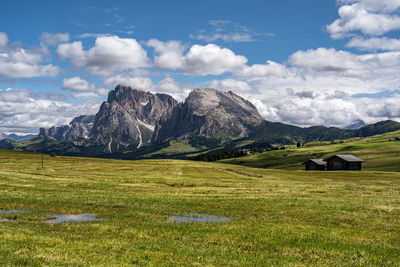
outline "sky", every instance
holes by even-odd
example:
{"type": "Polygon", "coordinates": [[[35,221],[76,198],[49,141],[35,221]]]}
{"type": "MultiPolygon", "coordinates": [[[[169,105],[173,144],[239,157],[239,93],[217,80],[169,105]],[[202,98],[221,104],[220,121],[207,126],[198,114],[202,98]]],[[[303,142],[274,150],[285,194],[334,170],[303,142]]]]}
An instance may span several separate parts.
{"type": "Polygon", "coordinates": [[[2,1],[0,12],[0,132],[21,134],[38,133],[39,127],[68,124],[75,116],[96,113],[101,103],[107,99],[108,91],[120,84],[155,93],[168,93],[181,102],[196,87],[210,87],[225,91],[232,91],[251,101],[265,119],[306,127],[314,125],[344,127],[359,119],[369,123],[390,119],[400,121],[400,0],[266,0],[140,1],[71,0],[67,1],[14,1],[2,1]]]}

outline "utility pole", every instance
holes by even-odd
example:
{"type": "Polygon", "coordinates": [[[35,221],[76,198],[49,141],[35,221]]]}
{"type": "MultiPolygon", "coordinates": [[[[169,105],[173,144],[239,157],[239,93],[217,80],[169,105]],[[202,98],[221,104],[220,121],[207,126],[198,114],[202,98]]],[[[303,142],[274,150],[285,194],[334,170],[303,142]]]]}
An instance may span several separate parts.
{"type": "Polygon", "coordinates": [[[44,156],[43,153],[41,159],[43,160],[41,161],[42,165],[42,170],[44,167],[44,156]]]}

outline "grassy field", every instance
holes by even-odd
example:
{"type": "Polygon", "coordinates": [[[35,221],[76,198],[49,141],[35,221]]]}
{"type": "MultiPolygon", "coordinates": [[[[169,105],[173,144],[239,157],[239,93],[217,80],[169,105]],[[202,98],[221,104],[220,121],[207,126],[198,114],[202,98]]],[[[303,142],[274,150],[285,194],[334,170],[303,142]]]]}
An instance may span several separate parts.
{"type": "Polygon", "coordinates": [[[298,148],[295,146],[290,146],[285,150],[275,150],[243,157],[223,160],[218,162],[233,164],[239,164],[244,166],[279,169],[294,170],[299,170],[304,169],[303,161],[313,158],[326,158],[335,154],[346,154],[350,153],[367,161],[363,165],[363,170],[371,170],[400,172],[400,141],[388,141],[400,136],[400,131],[370,137],[349,139],[341,141],[337,140],[334,145],[329,142],[315,142],[307,143],[304,147],[298,148]]]}
{"type": "Polygon", "coordinates": [[[161,160],[126,161],[45,156],[43,170],[39,154],[0,150],[0,208],[4,210],[21,209],[32,213],[14,214],[0,213],[0,217],[10,221],[0,222],[0,265],[18,266],[65,265],[82,265],[121,266],[134,265],[173,266],[325,266],[398,266],[400,259],[400,173],[372,171],[354,172],[310,172],[262,169],[224,164],[187,161],[161,160]],[[47,214],[79,214],[83,213],[97,214],[103,221],[62,224],[47,224],[47,214]],[[189,215],[193,213],[229,217],[231,222],[205,223],[172,223],[170,217],[189,215]]]}

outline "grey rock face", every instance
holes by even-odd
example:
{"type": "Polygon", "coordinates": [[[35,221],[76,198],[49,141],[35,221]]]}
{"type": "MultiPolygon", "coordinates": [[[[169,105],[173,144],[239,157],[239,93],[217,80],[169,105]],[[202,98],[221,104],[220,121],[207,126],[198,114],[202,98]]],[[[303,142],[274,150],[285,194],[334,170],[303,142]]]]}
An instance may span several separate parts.
{"type": "Polygon", "coordinates": [[[124,147],[131,145],[138,147],[150,142],[154,129],[158,124],[160,119],[171,113],[174,108],[178,105],[178,102],[169,95],[161,94],[154,94],[119,85],[113,90],[109,92],[108,100],[102,104],[99,111],[96,115],[93,127],[89,137],[89,144],[100,144],[107,145],[107,152],[112,152],[118,150],[121,146],[124,147]]]}
{"type": "Polygon", "coordinates": [[[173,139],[178,139],[187,138],[193,136],[203,136],[212,137],[220,139],[227,139],[239,137],[246,137],[250,135],[253,129],[263,122],[264,118],[259,114],[255,106],[248,101],[230,91],[228,92],[222,92],[215,89],[207,88],[197,88],[191,92],[185,102],[176,107],[171,115],[163,120],[157,127],[153,135],[153,142],[164,142],[173,139]]]}
{"type": "Polygon", "coordinates": [[[67,125],[58,126],[58,127],[54,126],[50,128],[40,128],[39,132],[39,136],[47,136],[52,137],[59,141],[72,141],[78,138],[88,138],[90,132],[93,126],[94,119],[95,115],[82,115],[75,118],[67,125]]]}
{"type": "Polygon", "coordinates": [[[6,135],[5,134],[0,132],[0,140],[7,138],[6,137],[6,135]]]}

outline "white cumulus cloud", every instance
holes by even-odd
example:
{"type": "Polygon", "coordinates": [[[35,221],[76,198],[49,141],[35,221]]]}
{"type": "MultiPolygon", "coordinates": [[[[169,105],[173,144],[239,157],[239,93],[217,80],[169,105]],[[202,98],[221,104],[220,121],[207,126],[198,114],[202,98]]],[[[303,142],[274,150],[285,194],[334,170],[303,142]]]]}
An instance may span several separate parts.
{"type": "Polygon", "coordinates": [[[400,8],[400,2],[397,0],[340,0],[337,2],[344,4],[352,4],[357,3],[362,7],[367,10],[375,12],[382,12],[389,13],[395,11],[400,8]]]}
{"type": "Polygon", "coordinates": [[[65,89],[75,91],[82,91],[78,93],[74,93],[74,95],[79,97],[79,96],[87,98],[92,97],[97,97],[103,95],[103,96],[108,94],[108,90],[103,88],[97,88],[95,84],[91,84],[87,81],[78,77],[73,77],[71,78],[63,79],[62,88],[65,89]]]}
{"type": "Polygon", "coordinates": [[[214,44],[209,44],[204,46],[198,45],[193,45],[185,56],[185,60],[186,70],[193,73],[201,75],[206,75],[210,74],[215,75],[220,75],[226,72],[232,72],[240,68],[247,63],[247,58],[241,55],[237,55],[231,50],[227,48],[222,48],[214,44]]]}
{"type": "Polygon", "coordinates": [[[98,111],[99,105],[98,103],[87,102],[86,104],[76,105],[42,98],[38,98],[27,89],[19,89],[10,88],[6,89],[0,90],[0,132],[38,133],[38,127],[50,127],[56,125],[68,124],[75,116],[85,114],[94,114],[98,111]]]}
{"type": "Polygon", "coordinates": [[[149,65],[146,51],[142,47],[135,39],[127,38],[120,38],[117,36],[103,36],[96,39],[94,47],[84,51],[82,43],[80,41],[64,44],[60,44],[57,49],[58,55],[63,59],[70,58],[72,63],[77,66],[88,67],[92,73],[100,75],[109,75],[116,71],[121,70],[132,69],[140,67],[145,67],[149,65]]]}
{"type": "Polygon", "coordinates": [[[57,33],[53,34],[51,33],[46,32],[42,33],[42,34],[40,38],[41,42],[41,43],[50,46],[55,46],[60,43],[64,43],[69,41],[70,39],[70,34],[68,33],[57,33]]]}
{"type": "Polygon", "coordinates": [[[400,16],[396,11],[399,7],[398,1],[372,1],[374,0],[364,1],[361,0],[357,1],[343,1],[345,4],[339,7],[338,13],[340,18],[336,20],[331,24],[326,27],[332,38],[336,39],[346,37],[356,32],[360,32],[367,35],[376,35],[374,36],[382,35],[390,31],[400,29],[400,16]]]}
{"type": "Polygon", "coordinates": [[[241,55],[237,55],[231,50],[227,48],[224,48],[214,44],[200,45],[196,44],[190,47],[186,54],[184,54],[184,47],[178,42],[174,41],[162,42],[153,38],[147,44],[152,47],[153,47],[156,53],[155,60],[156,65],[161,68],[174,70],[178,70],[184,73],[199,75],[220,75],[229,72],[233,72],[242,68],[247,62],[247,58],[241,55]]]}
{"type": "Polygon", "coordinates": [[[112,88],[120,84],[130,86],[135,89],[137,89],[145,91],[149,91],[153,93],[163,93],[171,95],[179,101],[183,101],[189,93],[194,86],[190,84],[184,84],[179,82],[175,80],[171,77],[167,77],[163,79],[157,83],[153,82],[149,77],[138,76],[137,74],[133,73],[124,73],[108,77],[104,82],[105,86],[109,88],[112,88]]]}
{"type": "Polygon", "coordinates": [[[246,82],[234,79],[225,79],[221,80],[214,80],[210,82],[210,87],[213,88],[218,88],[219,90],[228,91],[233,91],[239,93],[244,93],[242,92],[249,93],[254,92],[254,89],[247,83],[246,82]]]}
{"type": "Polygon", "coordinates": [[[371,38],[367,39],[360,37],[356,37],[351,39],[349,43],[345,46],[350,47],[354,47],[359,49],[360,50],[374,51],[378,50],[395,51],[400,51],[400,40],[398,39],[394,39],[385,37],[377,38],[371,38]]]}
{"type": "Polygon", "coordinates": [[[9,40],[7,34],[4,32],[0,32],[0,48],[6,46],[9,40]]]}
{"type": "Polygon", "coordinates": [[[16,50],[0,54],[0,77],[7,78],[29,78],[34,77],[49,76],[54,77],[58,75],[59,71],[59,67],[51,64],[45,65],[41,65],[42,57],[41,55],[29,52],[21,48],[16,50]]]}
{"type": "Polygon", "coordinates": [[[164,69],[168,69],[175,70],[184,68],[184,59],[183,54],[185,47],[178,41],[172,41],[162,42],[156,39],[152,39],[147,42],[147,45],[154,48],[156,54],[154,58],[154,63],[159,67],[164,69]]]}
{"type": "Polygon", "coordinates": [[[274,76],[283,76],[287,75],[287,69],[284,65],[271,61],[267,60],[266,64],[256,64],[249,66],[244,66],[242,70],[240,70],[237,74],[241,76],[249,77],[253,77],[274,76]]]}

